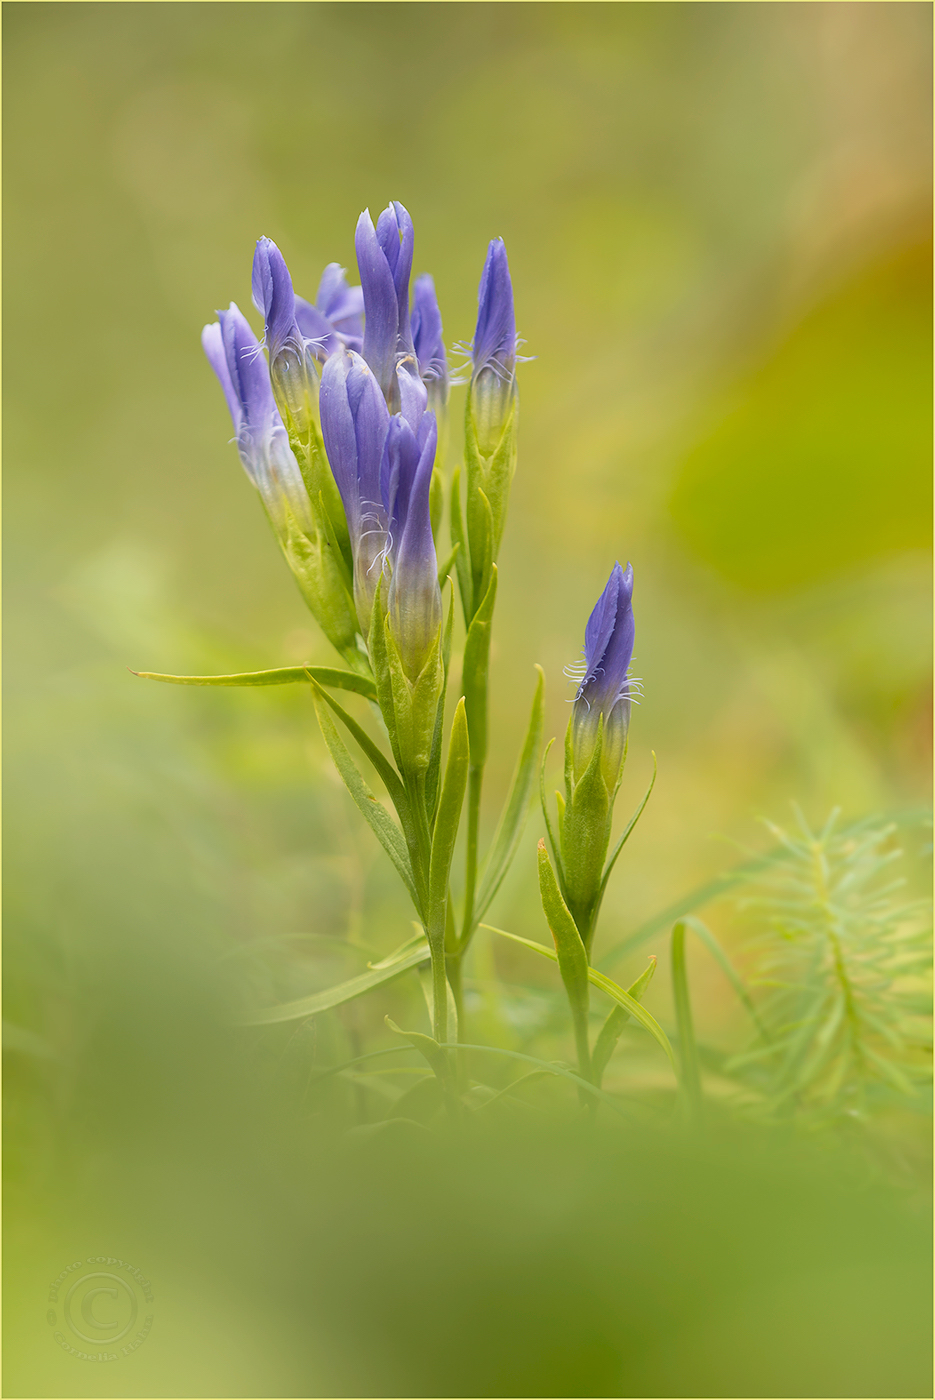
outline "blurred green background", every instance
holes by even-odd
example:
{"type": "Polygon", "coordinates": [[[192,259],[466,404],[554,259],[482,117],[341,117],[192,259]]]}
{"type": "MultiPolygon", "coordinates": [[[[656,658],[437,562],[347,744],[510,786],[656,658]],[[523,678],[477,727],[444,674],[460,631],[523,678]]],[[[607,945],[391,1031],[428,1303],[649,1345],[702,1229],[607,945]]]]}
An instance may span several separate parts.
{"type": "MultiPolygon", "coordinates": [[[[289,954],[267,970],[270,996],[298,995],[348,976],[346,956],[323,935],[389,949],[407,937],[409,914],[388,867],[334,776],[303,690],[205,692],[146,685],[126,669],[205,673],[328,660],[230,444],[225,406],[198,344],[201,325],[232,298],[247,310],[254,239],[275,238],[305,296],[331,259],[352,270],[356,215],[400,198],[416,221],[415,271],[434,273],[449,343],[470,338],[486,241],[506,238],[524,347],[520,457],[504,547],[494,651],[488,829],[510,776],[538,661],[549,679],[547,735],[563,733],[571,691],[562,675],[615,558],[633,563],[642,706],[634,712],[621,820],[660,759],[656,792],[608,893],[600,938],[607,944],[739,857],[722,839],[762,850],[761,813],[786,821],[791,798],[813,819],[913,810],[928,802],[930,770],[931,10],[927,4],[6,4],[4,10],[7,716],[7,1395],[454,1394],[849,1394],[782,1373],[777,1389],[742,1365],[726,1379],[691,1315],[683,1353],[622,1383],[613,1365],[591,1372],[493,1370],[445,1392],[431,1366],[420,1379],[390,1359],[340,1372],[333,1320],[316,1333],[300,1307],[309,1143],[295,1125],[311,1032],[249,1042],[226,1029],[246,949],[272,939],[289,954]],[[137,1262],[165,1298],[162,1331],[118,1368],[89,1366],[57,1351],[44,1315],[47,1284],[72,1257],[102,1252],[137,1262]]],[[[495,922],[538,939],[534,814],[516,867],[492,912],[495,922]]],[[[401,984],[316,1029],[315,1054],[364,1043],[388,1007],[417,1005],[401,984]]],[[[693,962],[700,1024],[716,1034],[735,1016],[716,972],[693,962]]],[[[478,943],[478,977],[528,975],[525,963],[478,943]]],[[[450,463],[455,462],[464,389],[453,390],[450,463]]],[[[727,1303],[718,1327],[756,1329],[727,1303]]],[[[876,1394],[922,1394],[906,1374],[876,1394]]],[[[321,1284],[308,1308],[330,1317],[321,1284]]],[[[728,906],[711,921],[730,937],[728,906]]]]}

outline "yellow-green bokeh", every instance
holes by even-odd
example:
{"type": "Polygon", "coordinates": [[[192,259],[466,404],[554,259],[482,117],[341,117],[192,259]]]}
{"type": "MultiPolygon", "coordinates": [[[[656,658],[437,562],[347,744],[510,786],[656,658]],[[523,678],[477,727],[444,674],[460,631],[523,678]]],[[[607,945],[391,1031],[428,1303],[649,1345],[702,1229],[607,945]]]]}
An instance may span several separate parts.
{"type": "MultiPolygon", "coordinates": [[[[635,567],[636,659],[646,698],[634,715],[619,821],[626,819],[659,756],[658,786],[604,904],[604,945],[736,858],[719,837],[762,848],[759,814],[786,820],[791,798],[818,822],[838,803],[848,817],[913,809],[928,801],[930,740],[930,8],[923,4],[7,4],[4,8],[7,685],[7,994],[11,1041],[7,1153],[18,1217],[11,1243],[15,1394],[318,1394],[297,1316],[258,1284],[265,1245],[257,1200],[300,1201],[299,1168],[282,1166],[309,1061],[300,1036],[275,1041],[286,1107],[259,1132],[247,1050],[226,1040],[240,957],[262,939],[287,952],[266,965],[268,995],[286,998],[341,979],[367,955],[325,941],[344,937],[384,952],[408,936],[410,911],[332,771],[305,692],[204,692],[147,685],[126,670],[217,672],[332,659],[294,586],[235,453],[223,400],[198,343],[202,324],[234,298],[249,315],[249,265],[257,236],[275,238],[306,296],[329,260],[352,266],[357,214],[402,199],[416,222],[415,272],[433,272],[449,343],[470,339],[486,242],[507,240],[522,337],[520,454],[503,551],[493,662],[488,834],[507,786],[539,662],[548,679],[547,735],[563,733],[571,694],[561,669],[579,655],[586,618],[616,558],[635,567]],[[132,1372],[84,1374],[49,1348],[42,1290],[71,1254],[124,1254],[164,1281],[177,1345],[146,1343],[132,1372]],[[209,1201],[241,1231],[249,1289],[237,1281],[236,1249],[194,1244],[209,1201]]],[[[321,1055],[382,1036],[382,1015],[418,1012],[418,991],[400,984],[319,1033],[321,1055]]],[[[495,918],[525,936],[544,936],[535,895],[536,814],[495,918]]],[[[701,1031],[730,1038],[729,992],[699,956],[694,971],[701,1031]]],[[[517,957],[479,945],[477,977],[536,978],[517,957]]],[[[301,1270],[280,1219],[270,1270],[301,1270]]],[[[751,1328],[738,1300],[720,1303],[717,1327],[751,1328]]],[[[453,390],[449,466],[457,460],[462,388],[453,390]]],[[[632,1384],[690,1385],[664,1368],[632,1384]]],[[[742,1363],[711,1386],[753,1384],[742,1363]]],[[[671,1015],[662,977],[655,1010],[671,1015]]],[[[711,920],[731,937],[726,905],[711,920]]]]}

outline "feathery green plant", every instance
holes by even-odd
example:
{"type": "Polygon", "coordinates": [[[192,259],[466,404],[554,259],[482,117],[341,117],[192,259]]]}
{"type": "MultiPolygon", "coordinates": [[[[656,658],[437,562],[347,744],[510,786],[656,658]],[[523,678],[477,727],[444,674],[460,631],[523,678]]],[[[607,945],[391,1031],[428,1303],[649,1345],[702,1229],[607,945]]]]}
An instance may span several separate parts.
{"type": "Polygon", "coordinates": [[[767,874],[765,893],[743,902],[764,916],[767,927],[750,943],[756,962],[751,984],[766,991],[758,1006],[762,1028],[752,1045],[727,1065],[761,1091],[769,1113],[809,1112],[821,1116],[862,1115],[891,1092],[913,1096],[931,1070],[931,922],[925,901],[904,898],[905,879],[895,872],[903,852],[892,843],[896,825],[876,817],[840,831],[838,808],[816,833],[797,809],[797,831],[766,824],[790,858],[767,874]]]}

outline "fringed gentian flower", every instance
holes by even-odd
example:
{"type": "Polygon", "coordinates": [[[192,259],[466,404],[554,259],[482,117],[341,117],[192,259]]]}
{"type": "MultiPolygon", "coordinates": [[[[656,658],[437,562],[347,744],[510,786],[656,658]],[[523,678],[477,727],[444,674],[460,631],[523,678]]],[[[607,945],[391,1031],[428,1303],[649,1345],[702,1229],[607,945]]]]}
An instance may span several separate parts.
{"type": "Polygon", "coordinates": [[[232,302],[228,311],[219,311],[219,322],[205,326],[201,336],[204,351],[221,384],[234,425],[236,445],[245,470],[259,492],[289,564],[314,615],[333,644],[344,654],[356,652],[356,622],[346,593],[337,575],[330,547],[322,541],[309,496],[272,393],[269,369],[258,340],[236,305],[232,302]]]}
{"type": "Polygon", "coordinates": [[[323,370],[320,400],[322,436],[346,514],[354,562],[354,596],[362,634],[368,637],[375,590],[389,552],[388,516],[380,491],[380,470],[390,417],[383,394],[368,364],[356,352],[344,351],[332,355],[323,370]]]}
{"type": "Polygon", "coordinates": [[[309,343],[317,360],[321,365],[342,346],[360,352],[362,348],[363,328],[363,288],[347,286],[345,270],[337,263],[331,263],[324,270],[314,305],[296,294],[295,299],[295,319],[302,336],[309,343]]]}
{"type": "Polygon", "coordinates": [[[436,296],[433,279],[428,273],[417,278],[413,286],[413,302],[411,316],[412,336],[419,373],[427,389],[429,407],[438,415],[446,410],[449,392],[449,376],[447,355],[443,337],[442,319],[436,296]]]}
{"type": "Polygon", "coordinates": [[[271,383],[277,404],[288,427],[299,440],[307,440],[312,433],[317,415],[318,377],[315,361],[322,332],[327,338],[334,333],[330,323],[320,324],[317,314],[310,325],[305,309],[315,311],[305,302],[303,311],[308,327],[317,333],[307,337],[299,326],[296,315],[296,302],[291,277],[281,251],[270,239],[263,237],[258,240],[253,263],[252,290],[254,304],[264,317],[271,383]]]}
{"type": "Polygon", "coordinates": [[[632,608],[633,572],[629,564],[624,572],[618,561],[614,566],[607,584],[586,625],[583,672],[574,701],[571,723],[571,740],[574,780],[580,780],[593,756],[601,720],[603,724],[601,770],[609,794],[616,789],[624,761],[630,715],[632,682],[628,677],[634,642],[635,630],[632,608]]]}
{"type": "Polygon", "coordinates": [[[490,242],[478,292],[478,317],[471,353],[472,367],[470,397],[470,408],[479,451],[483,457],[495,452],[512,408],[515,395],[515,372],[517,341],[512,287],[505,245],[501,238],[490,242]]]}
{"type": "Polygon", "coordinates": [[[232,302],[229,311],[218,311],[219,321],[204,327],[201,340],[206,355],[223,388],[234,426],[236,445],[245,470],[259,491],[274,525],[279,529],[287,509],[301,525],[312,529],[308,495],[296,460],[290,449],[282,420],[274,402],[267,363],[255,335],[237,306],[232,302]]]}
{"type": "Polygon", "coordinates": [[[438,639],[443,614],[437,574],[438,569],[429,509],[429,495],[437,442],[437,424],[433,413],[425,412],[415,432],[401,413],[390,420],[380,468],[381,497],[387,514],[391,542],[390,547],[391,575],[387,602],[390,625],[407,676],[414,682],[422,671],[438,639]]]}
{"type": "Polygon", "coordinates": [[[355,243],[365,308],[363,355],[373,371],[390,407],[395,410],[399,407],[396,363],[406,356],[414,356],[409,307],[409,288],[414,240],[412,220],[401,203],[393,202],[381,213],[375,229],[368,210],[362,213],[357,225],[355,243]]]}

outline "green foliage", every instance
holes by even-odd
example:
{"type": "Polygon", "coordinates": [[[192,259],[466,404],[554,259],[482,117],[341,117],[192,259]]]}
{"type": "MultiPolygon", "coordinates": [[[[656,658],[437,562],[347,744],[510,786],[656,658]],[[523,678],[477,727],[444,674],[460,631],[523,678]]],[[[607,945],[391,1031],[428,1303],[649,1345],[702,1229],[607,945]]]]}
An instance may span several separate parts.
{"type": "Polygon", "coordinates": [[[840,831],[836,811],[819,832],[812,831],[800,813],[794,832],[767,824],[790,859],[768,880],[765,893],[745,904],[767,927],[752,943],[756,971],[751,983],[765,994],[758,1007],[765,1031],[727,1066],[759,1090],[769,1113],[803,1113],[822,1116],[865,1115],[882,1097],[915,1095],[931,1071],[931,926],[927,903],[902,897],[904,882],[894,871],[903,853],[892,844],[896,826],[876,818],[840,831]]]}

